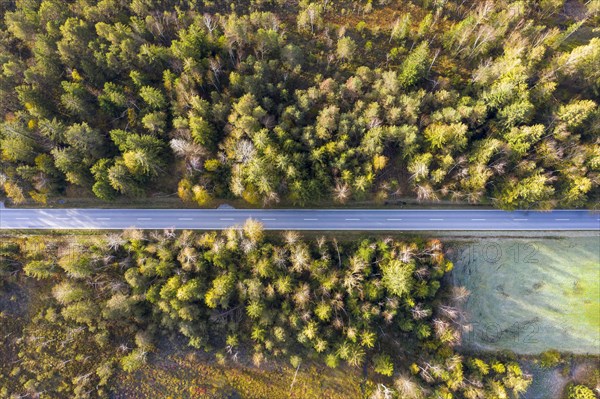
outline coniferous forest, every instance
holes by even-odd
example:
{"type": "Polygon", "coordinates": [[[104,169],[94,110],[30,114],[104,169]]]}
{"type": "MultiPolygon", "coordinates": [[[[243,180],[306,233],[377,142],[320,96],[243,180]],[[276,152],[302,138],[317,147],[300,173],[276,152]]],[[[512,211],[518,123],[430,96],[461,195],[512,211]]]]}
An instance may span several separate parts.
{"type": "Polygon", "coordinates": [[[1,188],[16,205],[29,199],[43,205],[56,196],[96,198],[100,201],[177,194],[185,203],[207,205],[214,199],[239,199],[255,206],[291,205],[412,198],[428,202],[443,200],[490,204],[504,209],[597,206],[600,161],[598,97],[600,93],[599,0],[489,1],[314,1],[255,0],[238,2],[198,0],[18,0],[0,2],[0,102],[1,188]]]}
{"type": "MultiPolygon", "coordinates": [[[[462,330],[455,305],[466,298],[469,292],[459,287],[440,291],[440,279],[453,268],[438,240],[401,241],[385,238],[340,243],[336,238],[323,236],[306,241],[296,232],[288,232],[275,237],[265,237],[259,222],[248,220],[242,229],[203,233],[169,231],[150,233],[134,230],[106,235],[71,238],[32,236],[13,239],[3,247],[2,292],[27,297],[26,286],[34,287],[39,303],[33,315],[8,310],[2,313],[7,334],[22,337],[3,348],[5,361],[0,368],[1,395],[42,392],[45,397],[103,397],[109,394],[115,372],[133,373],[154,357],[160,357],[159,342],[175,345],[182,339],[192,348],[214,352],[218,362],[235,364],[245,357],[257,367],[277,358],[296,367],[306,361],[318,361],[333,369],[341,367],[366,368],[371,373],[395,378],[386,390],[400,398],[518,398],[532,381],[509,356],[479,358],[458,353],[452,348],[460,342],[462,330]],[[25,274],[18,279],[10,278],[21,271],[25,274]]],[[[248,397],[269,397],[266,393],[254,392],[248,397]]]]}
{"type": "MultiPolygon", "coordinates": [[[[15,207],[124,208],[133,207],[213,207],[226,203],[239,207],[331,208],[421,204],[425,213],[437,203],[515,210],[600,207],[600,0],[33,0],[0,0],[0,209],[6,216],[15,207]]],[[[538,314],[554,329],[560,292],[582,307],[561,319],[598,326],[596,284],[581,279],[598,269],[586,246],[559,246],[586,258],[580,268],[562,270],[551,262],[530,281],[488,281],[476,276],[477,267],[489,266],[486,276],[506,276],[525,258],[534,258],[534,243],[522,241],[542,234],[522,231],[511,246],[485,241],[502,235],[488,232],[415,233],[387,232],[267,232],[254,218],[220,231],[157,230],[148,222],[145,229],[70,231],[45,209],[18,210],[35,215],[44,232],[23,221],[17,231],[0,225],[0,398],[403,399],[550,399],[548,385],[556,383],[551,399],[595,399],[600,392],[599,353],[564,353],[544,345],[545,352],[494,347],[492,340],[524,334],[510,301],[528,310],[526,327],[535,324],[538,314]],[[499,309],[515,319],[515,326],[490,326],[494,333],[474,331],[478,315],[466,311],[480,292],[497,307],[481,307],[488,317],[499,309]],[[464,267],[451,256],[470,245],[500,251],[491,266],[480,259],[464,267]],[[509,297],[502,284],[522,284],[524,295],[509,297]],[[472,278],[458,284],[452,271],[455,265],[472,278]],[[529,294],[544,298],[528,304],[529,294]],[[482,340],[463,345],[477,334],[482,340]]],[[[559,226],[573,241],[587,233],[559,226]]],[[[70,220],[82,230],[104,225],[70,220]]],[[[378,227],[365,221],[340,230],[378,227]]],[[[560,253],[558,265],[575,261],[560,253]]]]}

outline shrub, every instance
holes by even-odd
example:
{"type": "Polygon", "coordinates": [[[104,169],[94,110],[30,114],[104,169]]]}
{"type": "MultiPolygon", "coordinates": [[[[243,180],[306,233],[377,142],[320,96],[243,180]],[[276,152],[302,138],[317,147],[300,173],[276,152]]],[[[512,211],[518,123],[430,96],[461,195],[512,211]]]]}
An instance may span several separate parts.
{"type": "Polygon", "coordinates": [[[581,385],[570,385],[567,391],[568,393],[567,399],[596,399],[596,395],[594,393],[591,389],[585,386],[581,385]]]}
{"type": "Polygon", "coordinates": [[[543,352],[540,357],[540,362],[541,366],[545,368],[549,368],[553,367],[557,365],[562,362],[561,355],[558,351],[554,350],[549,350],[544,352],[543,352]]]}
{"type": "Polygon", "coordinates": [[[373,358],[374,370],[378,373],[387,376],[393,376],[394,367],[389,355],[385,354],[381,354],[377,355],[373,358]]]}

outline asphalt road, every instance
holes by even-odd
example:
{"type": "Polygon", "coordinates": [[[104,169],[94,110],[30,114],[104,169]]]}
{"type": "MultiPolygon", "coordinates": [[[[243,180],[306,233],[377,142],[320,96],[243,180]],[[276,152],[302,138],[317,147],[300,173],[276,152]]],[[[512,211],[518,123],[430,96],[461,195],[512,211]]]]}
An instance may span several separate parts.
{"type": "Polygon", "coordinates": [[[263,223],[265,229],[274,230],[381,230],[385,231],[480,230],[600,230],[600,213],[583,210],[558,210],[547,212],[528,211],[470,210],[372,210],[365,209],[347,210],[288,210],[272,209],[268,210],[214,209],[206,210],[184,209],[28,209],[0,208],[0,229],[124,229],[132,227],[143,229],[163,229],[167,228],[209,230],[217,230],[243,224],[246,219],[253,218],[263,223]]]}

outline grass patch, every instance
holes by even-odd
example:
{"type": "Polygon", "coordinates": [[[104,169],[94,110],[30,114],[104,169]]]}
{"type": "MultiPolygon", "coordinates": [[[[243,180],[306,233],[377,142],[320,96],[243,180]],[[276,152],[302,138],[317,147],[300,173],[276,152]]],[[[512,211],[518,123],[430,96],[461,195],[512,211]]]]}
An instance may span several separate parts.
{"type": "Polygon", "coordinates": [[[600,259],[597,236],[584,237],[551,239],[545,238],[515,239],[477,238],[469,242],[454,243],[450,256],[456,266],[450,277],[455,285],[464,285],[472,294],[463,306],[464,323],[473,329],[464,336],[463,347],[467,349],[508,350],[523,354],[532,354],[554,349],[564,352],[600,354],[600,259]]]}
{"type": "Polygon", "coordinates": [[[263,367],[259,368],[238,363],[218,364],[207,355],[197,352],[183,351],[154,361],[147,367],[134,374],[123,374],[117,378],[113,393],[116,398],[172,397],[177,398],[273,398],[323,398],[340,399],[361,397],[361,385],[362,377],[357,369],[341,368],[333,370],[314,364],[303,364],[299,367],[297,375],[295,368],[281,362],[271,361],[263,367]]]}

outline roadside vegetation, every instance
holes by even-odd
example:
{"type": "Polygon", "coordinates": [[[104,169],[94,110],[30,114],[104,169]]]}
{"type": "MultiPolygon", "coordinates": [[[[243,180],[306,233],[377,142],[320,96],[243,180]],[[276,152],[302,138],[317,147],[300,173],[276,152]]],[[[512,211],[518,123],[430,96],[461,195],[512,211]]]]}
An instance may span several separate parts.
{"type": "Polygon", "coordinates": [[[251,205],[334,203],[415,196],[420,201],[453,200],[472,203],[486,202],[505,209],[597,206],[600,163],[599,137],[600,49],[598,0],[584,1],[321,1],[287,1],[105,0],[101,1],[23,0],[0,2],[0,188],[14,205],[28,200],[43,204],[58,196],[106,200],[178,194],[182,201],[206,207],[215,199],[240,199],[251,205]]]}
{"type": "MultiPolygon", "coordinates": [[[[54,397],[92,397],[109,395],[116,381],[127,382],[125,374],[145,372],[148,362],[162,361],[187,344],[189,352],[206,351],[213,360],[207,366],[211,373],[225,372],[230,364],[236,374],[281,367],[294,370],[309,367],[352,369],[351,375],[363,375],[361,386],[349,385],[345,389],[360,389],[360,396],[415,398],[494,397],[516,398],[528,388],[532,378],[522,372],[514,357],[488,354],[480,356],[459,354],[454,348],[462,339],[455,306],[469,294],[460,288],[441,289],[441,278],[452,268],[438,240],[401,241],[390,238],[341,243],[332,236],[306,241],[297,232],[287,232],[278,237],[265,237],[258,223],[250,220],[241,228],[220,232],[144,232],[133,230],[106,235],[73,237],[72,241],[62,237],[24,236],[5,240],[2,249],[1,303],[3,339],[0,375],[3,396],[41,394],[54,397]]],[[[211,386],[207,378],[206,392],[239,391],[234,380],[222,379],[219,386],[211,386]]],[[[299,380],[310,378],[310,371],[299,380]]],[[[300,381],[298,387],[311,385],[300,381]]]]}

